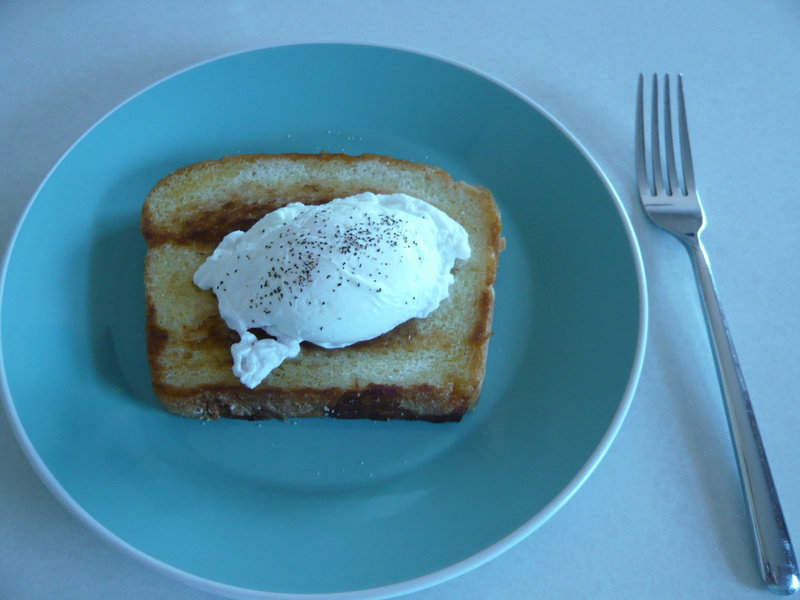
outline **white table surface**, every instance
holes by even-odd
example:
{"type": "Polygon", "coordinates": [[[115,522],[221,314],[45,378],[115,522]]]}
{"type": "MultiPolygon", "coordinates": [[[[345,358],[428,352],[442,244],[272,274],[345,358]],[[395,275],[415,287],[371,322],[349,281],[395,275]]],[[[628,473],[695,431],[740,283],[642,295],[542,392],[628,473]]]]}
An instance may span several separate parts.
{"type": "MultiPolygon", "coordinates": [[[[5,246],[30,197],[61,154],[95,121],[138,90],[186,66],[236,51],[297,42],[320,41],[366,42],[403,47],[441,56],[483,70],[539,102],[579,138],[605,171],[628,210],[644,254],[650,302],[649,339],[640,383],[627,419],[607,455],[575,496],[541,528],[503,555],[458,578],[408,596],[416,600],[483,598],[770,598],[760,581],[690,262],[681,245],[645,220],[635,197],[632,148],[635,81],[639,72],[684,73],[696,171],[710,224],[704,237],[751,394],[791,535],[800,543],[800,395],[797,388],[800,369],[800,161],[800,5],[793,1],[669,0],[588,0],[339,2],[181,1],[0,2],[0,245],[5,246]]],[[[25,459],[4,413],[0,410],[0,599],[216,598],[156,571],[92,534],[47,491],[25,459]]]]}

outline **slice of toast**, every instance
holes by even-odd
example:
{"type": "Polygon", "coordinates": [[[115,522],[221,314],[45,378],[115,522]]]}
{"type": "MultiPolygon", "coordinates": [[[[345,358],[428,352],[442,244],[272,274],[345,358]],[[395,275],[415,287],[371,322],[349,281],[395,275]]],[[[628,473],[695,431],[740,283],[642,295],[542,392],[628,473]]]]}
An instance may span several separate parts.
{"type": "Polygon", "coordinates": [[[284,155],[241,155],[186,166],[161,180],[146,198],[142,214],[142,231],[148,245],[145,269],[148,352],[154,390],[164,407],[174,414],[200,418],[224,417],[254,419],[327,416],[344,418],[458,420],[476,405],[484,378],[494,304],[494,283],[502,244],[500,213],[489,190],[455,181],[444,171],[430,166],[373,155],[357,156],[288,154],[284,155]],[[427,318],[407,321],[381,337],[330,351],[304,342],[299,356],[284,362],[251,391],[233,375],[230,347],[239,337],[219,316],[215,294],[195,287],[192,275],[228,232],[247,229],[268,212],[292,202],[316,204],[366,191],[381,193],[401,192],[424,199],[449,215],[467,229],[472,253],[470,259],[456,263],[449,297],[427,318]]]}

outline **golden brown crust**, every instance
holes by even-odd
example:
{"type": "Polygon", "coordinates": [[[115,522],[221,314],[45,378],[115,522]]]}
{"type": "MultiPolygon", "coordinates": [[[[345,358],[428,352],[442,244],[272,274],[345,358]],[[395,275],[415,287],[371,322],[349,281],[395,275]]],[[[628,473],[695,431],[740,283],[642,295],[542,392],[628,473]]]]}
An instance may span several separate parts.
{"type": "Polygon", "coordinates": [[[155,392],[166,409],[178,415],[204,418],[226,417],[252,419],[322,416],[344,418],[458,420],[477,403],[485,373],[494,304],[494,289],[498,255],[504,245],[498,209],[487,189],[454,181],[446,172],[433,167],[381,156],[295,155],[243,155],[189,165],[162,179],[151,191],[142,211],[142,232],[149,246],[145,269],[148,354],[155,392]],[[304,342],[300,357],[284,363],[254,390],[249,390],[232,375],[229,348],[239,337],[220,318],[212,292],[202,292],[191,283],[191,274],[226,234],[235,229],[245,230],[265,214],[293,201],[316,204],[364,191],[388,193],[401,191],[427,199],[467,227],[472,241],[481,240],[469,261],[456,267],[456,280],[449,298],[427,320],[410,320],[380,337],[338,350],[323,350],[304,342]],[[407,377],[413,365],[428,377],[407,377]]]}

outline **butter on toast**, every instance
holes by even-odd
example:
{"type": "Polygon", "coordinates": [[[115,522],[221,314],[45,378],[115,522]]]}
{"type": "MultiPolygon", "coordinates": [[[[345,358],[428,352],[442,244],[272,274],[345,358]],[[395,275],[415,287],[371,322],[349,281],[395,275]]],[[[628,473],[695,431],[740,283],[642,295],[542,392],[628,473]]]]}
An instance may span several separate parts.
{"type": "Polygon", "coordinates": [[[458,420],[477,404],[484,378],[494,305],[494,283],[502,245],[500,213],[489,190],[453,180],[448,173],[431,166],[376,155],[286,154],[280,155],[241,155],[189,165],[163,178],[148,195],[142,211],[142,231],[148,245],[145,273],[148,354],[154,390],[164,407],[172,413],[190,417],[259,419],[325,416],[344,418],[458,420]],[[283,363],[255,388],[250,390],[233,375],[230,347],[239,337],[221,319],[214,294],[194,286],[193,274],[227,233],[238,229],[246,231],[263,215],[292,202],[317,204],[366,191],[381,193],[401,192],[421,198],[442,210],[467,230],[472,253],[469,260],[457,263],[449,296],[428,318],[409,320],[378,338],[331,351],[304,342],[300,355],[283,363]]]}

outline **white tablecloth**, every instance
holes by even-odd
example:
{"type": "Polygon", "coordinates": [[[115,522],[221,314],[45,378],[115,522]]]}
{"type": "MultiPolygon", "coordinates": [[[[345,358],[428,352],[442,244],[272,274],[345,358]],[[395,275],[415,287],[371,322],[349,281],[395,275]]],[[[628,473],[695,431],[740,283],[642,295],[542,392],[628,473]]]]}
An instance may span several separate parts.
{"type": "MultiPolygon", "coordinates": [[[[696,171],[710,224],[704,238],[744,369],[791,535],[800,543],[800,395],[798,391],[800,315],[800,171],[796,146],[800,135],[800,5],[788,0],[757,2],[651,0],[643,2],[577,0],[356,2],[152,1],[63,3],[31,0],[0,5],[0,242],[4,247],[38,184],[69,145],[100,117],[138,90],[186,66],[235,51],[296,42],[329,41],[378,43],[432,53],[486,72],[539,102],[577,136],[606,172],[628,210],[644,254],[650,301],[649,341],[639,388],[620,434],[595,472],[563,509],[514,549],[463,576],[409,596],[417,600],[481,598],[768,598],[759,577],[713,365],[688,255],[678,243],[645,220],[635,197],[632,150],[635,82],[639,72],[681,72],[685,75],[696,171]]],[[[214,597],[151,569],[95,536],[48,492],[24,458],[4,413],[0,410],[0,597],[18,600],[50,598],[118,599],[214,597]]]]}

